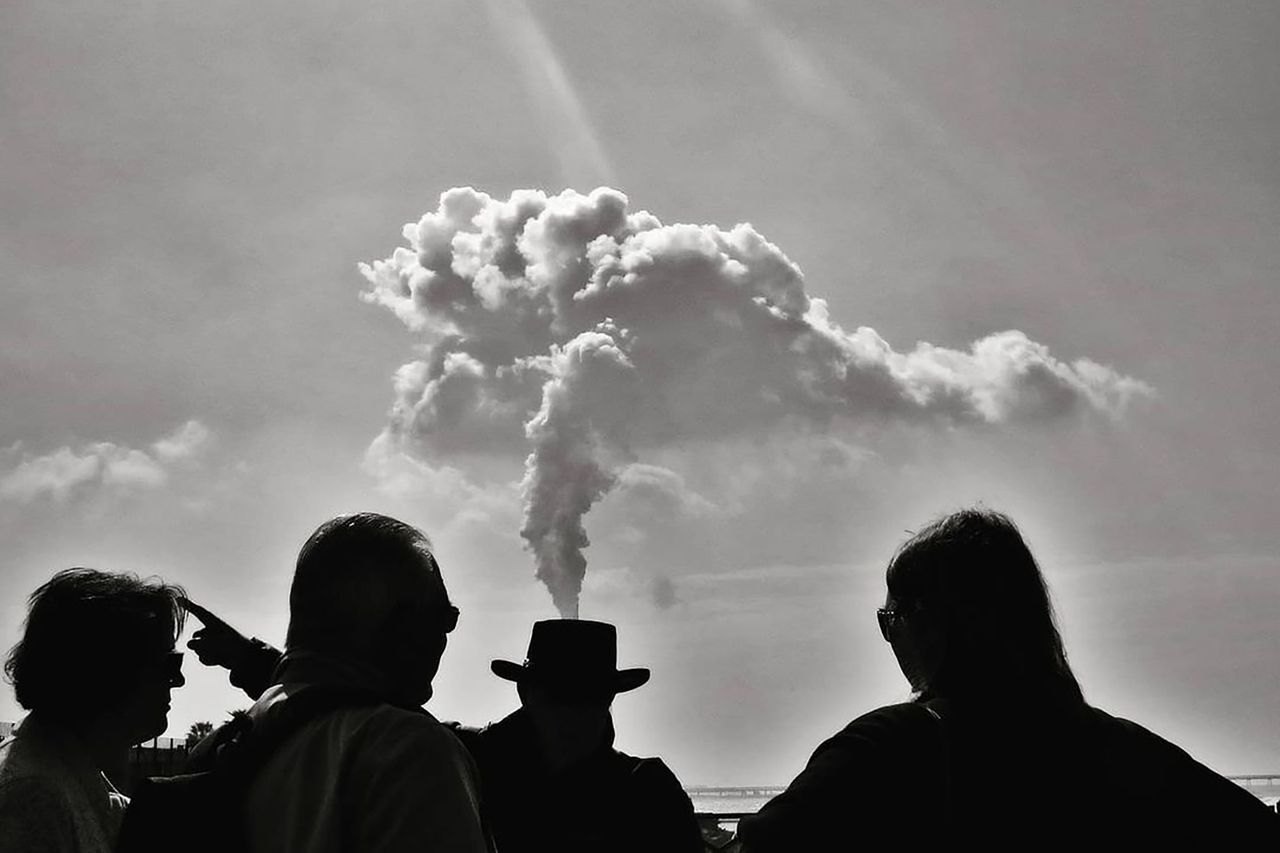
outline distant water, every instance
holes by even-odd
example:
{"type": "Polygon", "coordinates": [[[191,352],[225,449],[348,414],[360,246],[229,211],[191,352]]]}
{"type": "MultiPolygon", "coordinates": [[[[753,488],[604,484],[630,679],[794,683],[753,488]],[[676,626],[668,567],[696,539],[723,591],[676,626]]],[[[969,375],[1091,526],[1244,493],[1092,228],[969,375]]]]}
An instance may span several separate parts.
{"type": "Polygon", "coordinates": [[[755,812],[772,797],[768,796],[704,796],[695,791],[689,793],[696,812],[730,813],[739,812],[755,812]]]}

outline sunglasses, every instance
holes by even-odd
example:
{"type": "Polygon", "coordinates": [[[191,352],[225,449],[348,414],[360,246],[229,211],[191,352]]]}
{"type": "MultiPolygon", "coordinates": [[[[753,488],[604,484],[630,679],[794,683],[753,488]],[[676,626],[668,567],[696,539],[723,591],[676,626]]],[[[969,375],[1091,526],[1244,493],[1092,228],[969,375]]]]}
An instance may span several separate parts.
{"type": "Polygon", "coordinates": [[[440,629],[446,634],[450,633],[456,628],[460,615],[460,611],[458,607],[454,605],[450,605],[444,609],[440,617],[440,629]]]}
{"type": "Polygon", "coordinates": [[[876,611],[877,622],[883,639],[887,642],[891,641],[891,632],[906,618],[906,614],[892,608],[878,608],[876,611]]]}
{"type": "Polygon", "coordinates": [[[177,686],[184,682],[181,669],[184,658],[184,653],[179,651],[172,651],[157,656],[148,668],[164,675],[171,686],[177,686]]]}
{"type": "Polygon", "coordinates": [[[380,629],[397,634],[406,633],[416,636],[423,636],[452,633],[456,628],[461,614],[459,608],[452,604],[428,609],[418,606],[403,604],[385,616],[380,629]]]}

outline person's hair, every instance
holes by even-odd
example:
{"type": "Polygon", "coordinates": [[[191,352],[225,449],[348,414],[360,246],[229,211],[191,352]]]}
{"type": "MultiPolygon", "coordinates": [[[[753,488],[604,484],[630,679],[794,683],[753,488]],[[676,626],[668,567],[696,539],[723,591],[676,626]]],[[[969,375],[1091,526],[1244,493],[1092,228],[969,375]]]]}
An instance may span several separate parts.
{"type": "Polygon", "coordinates": [[[141,579],[135,574],[73,568],[59,572],[31,594],[22,637],[10,651],[4,665],[5,676],[14,688],[17,700],[23,708],[63,720],[83,720],[91,717],[132,689],[141,670],[174,647],[185,623],[185,611],[179,602],[185,591],[156,578],[141,579]]]}
{"type": "Polygon", "coordinates": [[[1073,705],[1084,702],[1081,689],[1069,665],[1042,572],[1014,523],[1006,515],[982,508],[970,508],[943,517],[912,536],[894,555],[886,572],[889,593],[899,607],[941,630],[945,648],[940,668],[918,694],[921,700],[942,696],[994,700],[1010,692],[1073,705]]]}
{"type": "Polygon", "coordinates": [[[321,524],[300,549],[290,592],[290,619],[286,641],[288,646],[341,651],[358,655],[375,650],[381,639],[380,633],[397,611],[448,606],[447,594],[426,535],[410,524],[379,514],[366,512],[336,517],[321,524]],[[430,585],[433,601],[418,601],[424,567],[437,581],[430,585]]]}

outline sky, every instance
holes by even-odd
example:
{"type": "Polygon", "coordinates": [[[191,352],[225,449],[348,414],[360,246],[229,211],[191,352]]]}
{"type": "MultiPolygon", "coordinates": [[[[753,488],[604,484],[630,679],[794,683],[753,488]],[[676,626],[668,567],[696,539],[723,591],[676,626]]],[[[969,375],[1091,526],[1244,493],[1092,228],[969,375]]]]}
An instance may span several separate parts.
{"type": "MultiPolygon", "coordinates": [[[[161,575],[248,633],[282,643],[291,568],[299,545],[326,517],[363,508],[399,516],[429,533],[460,617],[428,710],[477,725],[515,709],[515,689],[489,674],[490,659],[523,659],[531,624],[571,608],[619,626],[619,665],[651,667],[651,682],[614,702],[620,748],[663,758],[686,784],[785,784],[820,741],[863,712],[909,695],[875,623],[887,560],[901,540],[939,514],[980,502],[1020,523],[1047,576],[1072,663],[1091,703],[1144,724],[1224,774],[1280,770],[1280,395],[1280,322],[1279,7],[1269,2],[920,3],[804,0],[380,2],[66,3],[9,3],[0,30],[0,368],[0,645],[18,640],[27,594],[56,570],[77,565],[161,575]]],[[[247,705],[225,680],[188,656],[168,733],[247,705]]],[[[22,715],[5,686],[0,720],[22,715]]]]}

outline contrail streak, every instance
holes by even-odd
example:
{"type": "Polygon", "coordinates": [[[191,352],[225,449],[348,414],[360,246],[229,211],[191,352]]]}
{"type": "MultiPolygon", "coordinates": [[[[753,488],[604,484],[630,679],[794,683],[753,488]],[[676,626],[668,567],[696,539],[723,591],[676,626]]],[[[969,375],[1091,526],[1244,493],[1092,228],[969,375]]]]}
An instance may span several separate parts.
{"type": "Polygon", "coordinates": [[[822,66],[804,40],[781,29],[756,0],[711,0],[750,33],[772,68],[777,82],[794,103],[837,128],[876,157],[894,160],[903,176],[913,176],[926,194],[946,186],[971,205],[978,203],[1001,210],[1004,226],[1018,234],[1024,245],[1037,245],[1061,266],[1075,270],[1082,279],[1091,275],[1080,262],[1082,254],[1068,230],[1060,224],[1017,166],[996,162],[947,127],[937,114],[883,68],[850,49],[843,57],[853,70],[852,79],[847,83],[822,66]],[[880,137],[894,120],[908,126],[929,157],[908,159],[906,153],[883,143],[880,137]],[[928,186],[921,167],[933,171],[935,184],[928,186]]]}
{"type": "Polygon", "coordinates": [[[578,93],[555,49],[524,0],[485,0],[485,8],[496,31],[520,66],[524,80],[543,115],[543,123],[567,183],[581,183],[588,180],[597,185],[617,183],[616,174],[578,93]]]}

